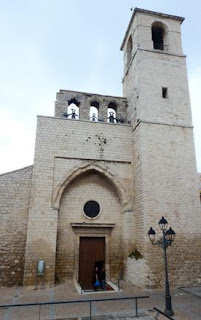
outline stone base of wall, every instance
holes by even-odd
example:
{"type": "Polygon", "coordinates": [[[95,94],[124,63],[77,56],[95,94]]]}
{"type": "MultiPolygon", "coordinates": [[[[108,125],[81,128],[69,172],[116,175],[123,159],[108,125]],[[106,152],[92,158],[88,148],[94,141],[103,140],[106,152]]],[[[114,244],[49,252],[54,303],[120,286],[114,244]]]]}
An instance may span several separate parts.
{"type": "Polygon", "coordinates": [[[32,166],[29,166],[22,169],[0,175],[0,286],[8,286],[21,285],[23,280],[24,260],[26,242],[27,232],[27,225],[29,204],[32,173],[32,166]]]}
{"type": "Polygon", "coordinates": [[[146,263],[146,260],[142,258],[142,259],[137,260],[134,258],[128,258],[127,260],[127,264],[126,281],[131,284],[136,286],[144,288],[144,287],[148,287],[150,286],[149,281],[149,268],[146,263]]]}

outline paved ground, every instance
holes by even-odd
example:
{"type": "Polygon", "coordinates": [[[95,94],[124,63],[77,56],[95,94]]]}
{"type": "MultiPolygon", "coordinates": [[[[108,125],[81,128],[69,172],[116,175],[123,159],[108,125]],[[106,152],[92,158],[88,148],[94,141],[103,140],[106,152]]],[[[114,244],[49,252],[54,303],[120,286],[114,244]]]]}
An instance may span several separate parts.
{"type": "MultiPolygon", "coordinates": [[[[16,304],[40,302],[46,302],[68,300],[78,300],[97,299],[119,297],[124,297],[142,295],[149,295],[150,298],[140,300],[138,304],[139,310],[139,320],[151,320],[155,316],[154,307],[164,310],[164,294],[162,290],[150,290],[142,291],[132,286],[126,286],[122,283],[123,288],[122,292],[102,292],[80,295],[71,281],[63,285],[58,285],[53,288],[48,288],[35,290],[30,288],[17,287],[13,288],[0,288],[0,304],[16,304]]],[[[89,312],[89,302],[73,303],[68,304],[36,306],[12,308],[0,308],[0,320],[51,320],[55,319],[59,320],[64,319],[78,320],[76,319],[88,320],[89,312]]],[[[172,305],[175,313],[174,320],[201,320],[201,287],[195,288],[185,288],[172,290],[172,305]]],[[[120,319],[124,320],[134,319],[135,313],[135,301],[131,300],[119,300],[121,301],[92,302],[92,314],[96,320],[101,320],[120,319]]],[[[168,319],[161,315],[158,319],[163,320],[168,319]]]]}

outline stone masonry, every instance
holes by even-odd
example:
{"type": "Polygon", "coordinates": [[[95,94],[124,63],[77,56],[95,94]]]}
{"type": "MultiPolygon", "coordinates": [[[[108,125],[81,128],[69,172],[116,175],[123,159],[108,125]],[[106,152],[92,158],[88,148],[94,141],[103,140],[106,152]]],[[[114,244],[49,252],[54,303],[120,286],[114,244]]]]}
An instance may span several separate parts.
{"type": "Polygon", "coordinates": [[[185,56],[182,51],[180,26],[184,19],[179,17],[135,8],[121,47],[124,57],[123,92],[124,97],[108,96],[90,93],[62,90],[57,93],[54,117],[38,116],[34,161],[33,166],[0,176],[1,240],[1,285],[11,285],[21,283],[25,285],[35,285],[37,260],[45,260],[44,283],[48,285],[73,279],[79,282],[79,271],[82,266],[80,251],[81,238],[105,238],[104,261],[107,275],[116,280],[122,277],[128,282],[143,287],[161,287],[164,281],[164,265],[161,249],[150,244],[147,233],[151,225],[160,235],[158,221],[163,215],[176,232],[175,242],[168,250],[171,285],[186,285],[199,283],[201,267],[201,212],[199,190],[196,168],[193,134],[185,56]],[[96,201],[101,209],[97,217],[91,218],[86,215],[83,208],[88,201],[96,201]],[[92,119],[90,111],[94,106],[98,115],[92,119]],[[140,254],[138,261],[135,255],[136,249],[140,254]]]}
{"type": "MultiPolygon", "coordinates": [[[[180,26],[184,18],[139,9],[135,9],[121,47],[124,53],[124,65],[123,92],[128,100],[128,119],[132,121],[134,148],[134,193],[135,197],[134,210],[136,218],[136,244],[143,256],[144,268],[141,261],[140,270],[133,260],[133,265],[138,274],[142,269],[146,275],[144,279],[144,284],[156,286],[160,286],[163,281],[164,269],[161,249],[151,246],[146,233],[151,225],[158,233],[157,223],[162,215],[166,218],[177,233],[175,245],[168,249],[171,274],[170,275],[171,282],[177,285],[195,283],[199,281],[201,257],[199,248],[201,244],[201,226],[200,205],[197,178],[192,124],[185,56],[182,51],[180,26]],[[160,32],[163,39],[160,49],[155,49],[154,45],[159,47],[159,43],[154,44],[154,37],[153,26],[157,26],[157,41],[160,41],[160,32]],[[128,53],[128,49],[133,51],[128,53]]],[[[131,277],[131,282],[139,284],[139,281],[131,277]]]]}
{"type": "Polygon", "coordinates": [[[23,169],[0,175],[0,252],[0,285],[9,286],[16,284],[22,284],[23,279],[25,250],[27,233],[27,226],[30,195],[32,172],[32,165],[23,169]]]}

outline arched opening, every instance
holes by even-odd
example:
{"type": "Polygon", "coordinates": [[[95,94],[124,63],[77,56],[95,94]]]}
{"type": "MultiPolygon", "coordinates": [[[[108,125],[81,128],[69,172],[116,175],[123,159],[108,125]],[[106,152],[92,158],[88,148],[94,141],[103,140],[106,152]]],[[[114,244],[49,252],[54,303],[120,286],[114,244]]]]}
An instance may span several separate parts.
{"type": "Polygon", "coordinates": [[[164,42],[165,30],[164,26],[160,23],[154,23],[152,26],[152,34],[153,48],[159,50],[164,50],[164,42]]]}
{"type": "Polygon", "coordinates": [[[80,103],[74,98],[68,101],[67,113],[67,117],[70,119],[79,119],[79,105],[80,103]]]}
{"type": "Polygon", "coordinates": [[[122,255],[119,249],[121,245],[122,210],[121,201],[115,186],[109,178],[96,170],[91,169],[76,176],[65,188],[62,194],[59,208],[58,221],[56,259],[56,269],[55,277],[57,282],[63,282],[76,276],[83,289],[93,289],[93,275],[95,263],[102,263],[102,267],[106,268],[106,273],[117,279],[122,271],[122,255]],[[98,204],[98,214],[96,208],[90,205],[93,203],[98,204]],[[90,204],[87,209],[86,204],[90,204]],[[111,232],[111,227],[114,230],[111,232]]]}
{"type": "Polygon", "coordinates": [[[132,50],[133,46],[132,41],[132,37],[131,34],[128,40],[126,53],[127,55],[126,59],[127,57],[126,65],[127,63],[127,67],[128,67],[131,61],[132,55],[132,50]]]}
{"type": "Polygon", "coordinates": [[[110,123],[117,123],[116,115],[117,107],[115,103],[111,102],[110,102],[108,106],[107,115],[107,121],[110,123]]]}
{"type": "Polygon", "coordinates": [[[95,101],[94,101],[91,102],[90,111],[90,121],[98,121],[99,104],[99,102],[95,101]]]}

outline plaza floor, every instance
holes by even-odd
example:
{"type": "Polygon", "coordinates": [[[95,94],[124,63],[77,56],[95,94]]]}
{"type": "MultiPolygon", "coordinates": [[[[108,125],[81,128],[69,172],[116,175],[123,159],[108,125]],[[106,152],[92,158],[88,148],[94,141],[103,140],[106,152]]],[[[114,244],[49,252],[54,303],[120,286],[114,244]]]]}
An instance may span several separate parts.
{"type": "MultiPolygon", "coordinates": [[[[138,301],[139,315],[139,320],[153,320],[156,313],[153,309],[154,306],[163,311],[164,309],[164,294],[163,290],[146,290],[142,291],[135,287],[126,285],[122,282],[121,285],[123,288],[121,292],[99,292],[87,294],[79,294],[76,289],[73,282],[70,281],[64,284],[55,286],[51,288],[38,289],[22,287],[0,288],[0,305],[13,304],[17,304],[43,302],[69,301],[93,299],[118,298],[124,297],[149,295],[149,299],[143,299],[138,301]]],[[[0,308],[0,320],[61,320],[68,319],[75,320],[80,319],[85,320],[89,319],[89,302],[77,303],[62,304],[9,308],[0,308]]],[[[171,290],[172,296],[172,306],[175,314],[174,317],[175,320],[201,320],[201,287],[183,288],[171,290]]],[[[119,300],[117,301],[92,302],[92,319],[102,320],[117,319],[135,319],[135,300],[119,300]]],[[[162,320],[168,319],[161,315],[157,319],[162,320]]]]}

